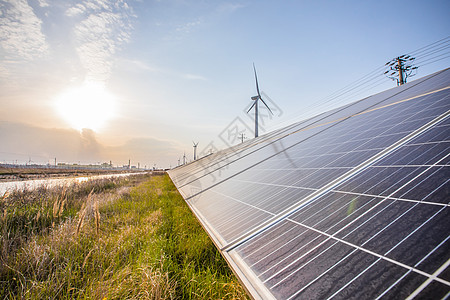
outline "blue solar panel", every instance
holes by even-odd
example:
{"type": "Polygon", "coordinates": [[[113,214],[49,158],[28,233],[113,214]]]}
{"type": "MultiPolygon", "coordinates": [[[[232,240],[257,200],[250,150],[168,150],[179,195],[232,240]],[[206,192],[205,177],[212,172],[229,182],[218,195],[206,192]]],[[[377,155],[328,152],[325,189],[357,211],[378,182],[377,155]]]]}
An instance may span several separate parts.
{"type": "Polygon", "coordinates": [[[433,295],[439,297],[450,294],[450,251],[449,198],[450,114],[449,69],[292,125],[238,146],[215,154],[186,166],[168,171],[174,183],[251,295],[256,298],[303,299],[346,298],[400,298],[433,295]]]}

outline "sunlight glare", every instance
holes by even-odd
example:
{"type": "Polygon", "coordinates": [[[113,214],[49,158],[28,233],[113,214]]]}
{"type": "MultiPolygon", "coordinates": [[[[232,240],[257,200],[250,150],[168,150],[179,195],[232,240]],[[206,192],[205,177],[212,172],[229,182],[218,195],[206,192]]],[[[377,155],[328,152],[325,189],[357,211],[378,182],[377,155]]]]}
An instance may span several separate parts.
{"type": "Polygon", "coordinates": [[[104,85],[96,82],[88,82],[78,87],[68,89],[56,98],[56,108],[59,113],[69,125],[76,129],[80,130],[84,128],[88,128],[95,131],[101,129],[107,121],[115,116],[116,99],[113,94],[107,91],[104,85]]]}

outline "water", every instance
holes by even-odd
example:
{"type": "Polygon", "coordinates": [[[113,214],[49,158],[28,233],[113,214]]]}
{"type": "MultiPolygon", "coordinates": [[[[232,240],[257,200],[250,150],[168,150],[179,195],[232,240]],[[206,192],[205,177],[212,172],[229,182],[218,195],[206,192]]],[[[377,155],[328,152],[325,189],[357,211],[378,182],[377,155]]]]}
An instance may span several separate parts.
{"type": "Polygon", "coordinates": [[[8,191],[28,189],[35,189],[39,187],[44,185],[48,187],[63,186],[68,186],[74,183],[79,183],[90,180],[95,179],[100,179],[116,177],[123,177],[140,174],[144,174],[147,172],[142,172],[138,173],[125,173],[115,174],[99,175],[79,177],[63,178],[38,179],[36,180],[15,181],[5,182],[0,182],[0,196],[8,191]]]}

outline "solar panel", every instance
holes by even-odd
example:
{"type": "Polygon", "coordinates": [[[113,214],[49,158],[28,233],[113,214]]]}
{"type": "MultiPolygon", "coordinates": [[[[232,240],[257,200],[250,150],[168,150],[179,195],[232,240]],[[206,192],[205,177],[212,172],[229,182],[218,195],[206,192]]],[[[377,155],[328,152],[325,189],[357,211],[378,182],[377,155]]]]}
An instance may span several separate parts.
{"type": "Polygon", "coordinates": [[[285,299],[370,298],[445,297],[450,294],[450,224],[449,220],[450,92],[450,69],[437,73],[292,125],[170,171],[170,176],[188,204],[249,292],[252,297],[285,299]]]}

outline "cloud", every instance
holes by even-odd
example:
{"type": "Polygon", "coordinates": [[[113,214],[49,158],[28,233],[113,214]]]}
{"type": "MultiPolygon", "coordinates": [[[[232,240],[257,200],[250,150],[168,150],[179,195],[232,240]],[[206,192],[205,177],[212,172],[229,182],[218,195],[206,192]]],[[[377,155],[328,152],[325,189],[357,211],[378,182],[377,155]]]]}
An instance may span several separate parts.
{"type": "Polygon", "coordinates": [[[50,6],[46,0],[38,0],[38,3],[40,7],[48,7],[50,6]]]}
{"type": "Polygon", "coordinates": [[[120,50],[122,46],[130,40],[133,27],[131,19],[135,17],[131,8],[123,1],[107,1],[98,0],[96,1],[84,1],[73,6],[66,11],[66,15],[75,19],[77,22],[74,29],[76,40],[76,51],[81,62],[87,73],[87,80],[100,81],[104,81],[108,79],[111,73],[114,55],[120,50]]]}
{"type": "Polygon", "coordinates": [[[66,15],[69,17],[73,17],[84,14],[85,8],[85,7],[80,4],[76,4],[75,6],[71,7],[66,11],[66,15]]]}
{"type": "Polygon", "coordinates": [[[99,157],[101,149],[101,145],[97,142],[96,138],[95,133],[93,130],[84,128],[85,129],[82,129],[80,138],[81,138],[80,148],[80,152],[83,153],[89,153],[90,156],[95,157],[99,157]]]}
{"type": "Polygon", "coordinates": [[[0,45],[5,53],[4,60],[32,60],[44,57],[49,53],[49,48],[42,30],[42,21],[37,17],[32,8],[25,0],[17,0],[6,3],[4,2],[0,3],[0,45]]]}
{"type": "Polygon", "coordinates": [[[240,9],[245,7],[245,5],[235,3],[225,2],[226,3],[221,3],[217,9],[218,12],[221,13],[232,13],[240,9]]]}
{"type": "Polygon", "coordinates": [[[73,129],[66,129],[44,128],[21,123],[5,122],[0,122],[0,161],[11,162],[17,160],[20,162],[27,162],[30,158],[33,163],[46,163],[54,160],[55,156],[59,162],[76,163],[88,163],[107,162],[111,161],[116,165],[127,164],[130,158],[133,164],[140,162],[141,166],[147,165],[149,167],[156,163],[159,166],[168,167],[172,160],[174,164],[177,156],[183,151],[181,147],[176,141],[164,140],[149,137],[143,138],[131,138],[128,140],[124,140],[122,145],[116,146],[109,146],[99,142],[95,132],[89,129],[83,129],[81,132],[73,129]]]}
{"type": "Polygon", "coordinates": [[[192,32],[194,29],[202,24],[202,22],[199,18],[198,20],[190,22],[185,23],[177,26],[176,31],[180,33],[188,34],[192,32]]]}
{"type": "Polygon", "coordinates": [[[188,73],[184,73],[168,69],[160,68],[162,67],[151,66],[147,63],[143,61],[138,60],[122,59],[124,58],[118,60],[118,64],[120,68],[125,70],[134,72],[139,71],[149,72],[166,75],[173,77],[190,80],[208,80],[207,78],[201,75],[194,74],[188,73]]]}
{"type": "Polygon", "coordinates": [[[115,147],[107,147],[107,152],[111,157],[115,157],[118,161],[126,161],[127,157],[131,159],[133,163],[140,162],[142,167],[145,163],[149,167],[155,165],[162,167],[168,167],[171,162],[175,163],[176,159],[182,151],[182,147],[176,142],[167,140],[163,140],[149,137],[144,138],[133,138],[127,141],[122,145],[115,147]]]}
{"type": "Polygon", "coordinates": [[[96,141],[93,132],[79,132],[75,130],[63,129],[48,129],[20,123],[2,122],[0,125],[0,138],[2,142],[0,146],[0,152],[1,160],[11,160],[26,161],[30,158],[33,162],[44,163],[57,157],[59,161],[65,161],[76,162],[81,161],[90,162],[94,162],[101,158],[100,154],[101,152],[100,146],[96,141]]]}

